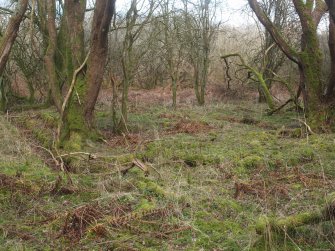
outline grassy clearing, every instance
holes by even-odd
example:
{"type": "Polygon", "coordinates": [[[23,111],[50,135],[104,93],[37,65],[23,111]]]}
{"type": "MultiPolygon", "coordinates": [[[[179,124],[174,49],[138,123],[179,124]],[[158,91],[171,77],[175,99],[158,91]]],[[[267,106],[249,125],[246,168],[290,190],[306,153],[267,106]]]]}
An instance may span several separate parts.
{"type": "MultiPolygon", "coordinates": [[[[73,184],[69,183],[66,175],[46,167],[29,145],[12,126],[1,117],[0,123],[3,140],[0,152],[2,182],[0,186],[0,246],[6,250],[63,250],[68,247],[77,250],[251,250],[326,250],[334,248],[333,222],[301,227],[282,235],[269,231],[263,236],[255,233],[255,226],[261,216],[278,217],[317,210],[324,206],[324,197],[333,191],[335,186],[335,134],[302,136],[304,132],[299,128],[299,115],[289,112],[268,117],[263,106],[247,103],[234,104],[220,104],[203,107],[182,106],[175,112],[164,106],[146,107],[133,107],[130,117],[129,135],[117,136],[110,133],[111,116],[107,109],[98,112],[98,125],[105,134],[106,142],[97,143],[87,142],[87,152],[95,154],[97,159],[77,155],[70,168],[73,184]],[[144,164],[149,172],[144,172],[138,165],[130,169],[135,159],[144,164]]],[[[52,145],[52,133],[55,122],[55,113],[49,109],[17,115],[16,124],[22,125],[44,147],[52,145]],[[39,138],[40,133],[47,135],[39,138]]]]}

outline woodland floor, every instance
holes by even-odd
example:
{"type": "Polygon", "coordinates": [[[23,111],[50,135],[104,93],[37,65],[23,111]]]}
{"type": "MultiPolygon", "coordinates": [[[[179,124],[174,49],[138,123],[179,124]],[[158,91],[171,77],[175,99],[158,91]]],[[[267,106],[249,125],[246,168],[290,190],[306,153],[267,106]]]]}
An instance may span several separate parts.
{"type": "MultiPolygon", "coordinates": [[[[261,216],[279,217],[320,210],[325,204],[325,196],[335,191],[335,134],[306,135],[304,129],[300,127],[303,115],[287,111],[267,117],[265,106],[252,101],[238,101],[214,102],[203,107],[195,106],[186,94],[177,110],[173,112],[167,102],[161,102],[161,92],[134,91],[131,95],[129,134],[118,136],[111,133],[111,114],[107,99],[102,96],[97,115],[99,129],[104,133],[104,140],[98,143],[88,142],[86,152],[95,155],[74,154],[67,173],[61,172],[46,149],[51,149],[57,117],[55,110],[47,109],[13,112],[0,117],[0,250],[335,250],[335,229],[334,222],[303,226],[281,235],[269,233],[265,236],[257,235],[255,225],[261,216]]],[[[67,165],[67,155],[64,160],[67,165]]]]}

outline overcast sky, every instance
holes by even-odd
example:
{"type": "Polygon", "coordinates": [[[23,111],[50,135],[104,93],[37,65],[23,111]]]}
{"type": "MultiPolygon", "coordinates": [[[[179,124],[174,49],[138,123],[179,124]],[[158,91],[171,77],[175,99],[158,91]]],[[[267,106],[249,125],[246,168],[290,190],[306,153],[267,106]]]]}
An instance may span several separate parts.
{"type": "MultiPolygon", "coordinates": [[[[232,25],[242,25],[250,22],[250,19],[248,19],[247,15],[241,13],[241,8],[246,5],[247,1],[245,0],[223,0],[222,9],[221,11],[217,12],[219,16],[217,18],[218,20],[222,19],[221,22],[226,22],[232,25]]],[[[119,9],[123,7],[127,6],[127,2],[129,4],[130,0],[116,0],[116,8],[119,9]]],[[[7,6],[10,1],[11,0],[0,0],[0,7],[7,6]]],[[[88,0],[87,2],[89,3],[95,0],[88,0]]]]}

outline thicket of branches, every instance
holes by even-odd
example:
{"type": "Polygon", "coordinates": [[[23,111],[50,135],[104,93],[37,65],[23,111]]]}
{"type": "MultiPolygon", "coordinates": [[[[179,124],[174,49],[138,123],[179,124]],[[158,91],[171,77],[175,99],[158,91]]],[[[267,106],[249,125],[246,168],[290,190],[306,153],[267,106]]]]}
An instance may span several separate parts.
{"type": "Polygon", "coordinates": [[[248,86],[258,89],[260,102],[266,101],[273,112],[282,106],[270,93],[273,86],[282,86],[290,96],[288,101],[294,102],[297,108],[303,107],[313,128],[333,128],[334,120],[335,38],[334,21],[328,13],[332,13],[333,7],[331,1],[269,0],[249,0],[245,10],[255,20],[247,25],[229,25],[218,18],[224,4],[215,0],[201,0],[187,1],[163,0],[159,1],[131,0],[125,9],[115,9],[115,1],[111,0],[98,1],[91,3],[85,1],[21,0],[1,7],[0,44],[0,87],[1,109],[5,111],[19,105],[54,105],[60,116],[58,131],[58,140],[59,146],[75,137],[95,139],[98,135],[95,126],[94,109],[102,87],[112,87],[113,128],[119,132],[127,132],[129,87],[136,86],[143,88],[170,85],[172,108],[177,109],[178,88],[193,86],[198,105],[206,104],[206,91],[209,83],[215,83],[223,86],[226,92],[238,88],[240,93],[248,86]],[[321,21],[329,23],[329,30],[318,30],[321,21]],[[328,44],[324,39],[329,37],[328,44]]]}

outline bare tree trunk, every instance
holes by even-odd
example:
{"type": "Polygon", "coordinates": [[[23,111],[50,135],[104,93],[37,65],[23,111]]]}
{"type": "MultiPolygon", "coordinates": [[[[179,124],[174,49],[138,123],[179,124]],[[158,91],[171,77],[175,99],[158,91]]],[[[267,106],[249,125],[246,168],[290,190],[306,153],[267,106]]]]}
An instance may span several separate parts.
{"type": "Polygon", "coordinates": [[[334,22],[335,22],[335,4],[334,0],[325,0],[326,3],[329,9],[329,13],[334,22]]]}
{"type": "Polygon", "coordinates": [[[85,106],[84,111],[85,120],[88,126],[91,128],[94,126],[94,109],[102,83],[105,70],[105,65],[107,57],[108,51],[108,35],[109,27],[111,23],[115,8],[115,0],[101,0],[96,2],[96,5],[94,13],[92,29],[91,40],[91,52],[90,57],[88,62],[87,81],[87,90],[85,106]]]}
{"type": "Polygon", "coordinates": [[[172,80],[172,106],[174,110],[177,108],[177,80],[174,76],[171,80],[172,80]]]}
{"type": "Polygon", "coordinates": [[[0,76],[3,74],[6,64],[8,60],[11,49],[17,36],[18,31],[21,23],[24,17],[28,4],[28,0],[22,0],[20,1],[19,1],[17,9],[11,18],[8,25],[4,36],[1,42],[0,47],[0,76]]]}
{"type": "Polygon", "coordinates": [[[48,45],[45,57],[44,59],[48,76],[49,89],[50,89],[52,100],[56,107],[59,113],[61,110],[61,105],[62,99],[59,87],[57,83],[56,67],[55,60],[55,54],[57,46],[57,34],[55,22],[55,11],[56,13],[55,4],[55,0],[47,0],[47,18],[48,40],[48,45]]]}
{"type": "MultiPolygon", "coordinates": [[[[140,60],[147,52],[147,47],[145,46],[143,50],[139,53],[135,53],[134,48],[135,44],[149,19],[151,18],[156,7],[156,1],[150,0],[145,20],[139,20],[139,14],[138,5],[143,3],[142,1],[132,0],[131,5],[128,11],[127,11],[125,20],[126,24],[125,37],[124,35],[122,50],[122,69],[123,75],[122,86],[121,116],[119,124],[115,126],[117,132],[122,133],[120,132],[128,133],[127,127],[128,119],[128,94],[130,85],[134,82],[134,78],[138,69],[140,60]]],[[[151,40],[146,40],[149,42],[151,40]]]]}
{"type": "Polygon", "coordinates": [[[329,22],[329,46],[331,62],[331,69],[329,82],[327,88],[326,96],[328,100],[335,99],[334,97],[335,79],[335,24],[334,19],[330,17],[329,22]]]}

